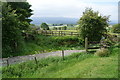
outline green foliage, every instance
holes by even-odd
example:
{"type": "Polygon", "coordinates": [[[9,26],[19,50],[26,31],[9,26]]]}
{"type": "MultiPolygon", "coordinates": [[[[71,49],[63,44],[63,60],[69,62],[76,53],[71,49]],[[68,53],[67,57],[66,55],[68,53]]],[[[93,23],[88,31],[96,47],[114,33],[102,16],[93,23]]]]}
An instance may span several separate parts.
{"type": "Polygon", "coordinates": [[[42,23],[41,26],[42,29],[45,30],[49,30],[49,26],[45,23],[42,23]]]}
{"type": "Polygon", "coordinates": [[[109,33],[111,34],[107,34],[107,38],[109,42],[116,43],[118,43],[120,40],[119,34],[115,34],[111,33],[113,34],[109,33]]]}
{"type": "Polygon", "coordinates": [[[58,27],[58,30],[62,30],[62,28],[60,27],[58,27]]]}
{"type": "Polygon", "coordinates": [[[8,5],[10,5],[12,9],[11,11],[16,10],[15,15],[16,13],[21,24],[20,25],[20,29],[25,30],[29,27],[30,23],[32,20],[28,18],[33,14],[31,12],[33,11],[30,9],[31,5],[27,2],[8,2],[8,5]]]}
{"type": "Polygon", "coordinates": [[[24,27],[24,26],[27,27],[25,30],[29,27],[26,26],[29,26],[30,23],[27,20],[31,13],[29,15],[28,13],[32,11],[28,11],[27,13],[27,9],[29,10],[28,8],[30,8],[30,6],[28,7],[28,5],[27,7],[28,3],[27,4],[26,6],[26,2],[22,3],[16,2],[9,2],[11,3],[7,2],[9,3],[2,3],[2,45],[3,43],[2,48],[2,57],[16,56],[21,54],[20,53],[23,51],[24,40],[22,34],[23,27],[22,29],[21,26],[24,27]]]}
{"type": "Polygon", "coordinates": [[[54,36],[47,36],[37,35],[36,38],[36,44],[38,44],[40,46],[46,46],[50,48],[58,48],[59,50],[59,47],[66,47],[64,46],[69,47],[73,47],[77,46],[81,44],[79,38],[78,38],[74,36],[68,37],[70,36],[63,36],[65,37],[61,36],[62,37],[58,36],[60,37],[54,36]]]}
{"type": "Polygon", "coordinates": [[[67,30],[67,26],[65,26],[64,25],[63,30],[67,30]]]}
{"type": "Polygon", "coordinates": [[[2,9],[3,13],[2,11],[3,18],[2,16],[2,40],[3,46],[2,44],[3,50],[3,57],[9,55],[7,54],[11,54],[11,55],[15,53],[16,51],[16,53],[19,52],[22,45],[22,40],[21,31],[18,27],[20,26],[19,20],[17,16],[17,14],[15,14],[15,11],[9,12],[11,11],[11,7],[8,5],[6,4],[8,3],[4,3],[2,9]]]}
{"type": "Polygon", "coordinates": [[[120,33],[120,24],[116,24],[112,26],[111,31],[111,32],[116,33],[120,33]]]}
{"type": "Polygon", "coordinates": [[[90,8],[91,9],[87,8],[85,11],[84,13],[83,11],[83,15],[78,22],[79,26],[80,35],[83,40],[84,40],[87,35],[89,41],[99,41],[102,37],[103,34],[107,31],[106,28],[108,25],[108,19],[109,17],[99,15],[99,12],[95,12],[90,8]]]}
{"type": "Polygon", "coordinates": [[[114,44],[109,38],[105,39],[102,39],[101,42],[100,42],[102,47],[109,47],[114,44]]]}
{"type": "Polygon", "coordinates": [[[12,56],[20,56],[34,54],[49,52],[59,50],[63,50],[61,49],[68,50],[72,50],[76,49],[74,50],[79,49],[77,50],[82,49],[83,49],[82,45],[81,44],[81,39],[80,41],[77,37],[73,36],[69,37],[70,36],[66,36],[62,37],[64,36],[59,37],[53,36],[47,36],[39,35],[35,34],[37,35],[32,34],[31,32],[31,35],[34,35],[35,39],[33,41],[32,37],[29,37],[29,40],[24,41],[21,48],[20,48],[22,51],[17,52],[17,54],[14,53],[12,54],[9,53],[8,55],[4,55],[4,57],[7,57],[11,55],[12,56]]]}

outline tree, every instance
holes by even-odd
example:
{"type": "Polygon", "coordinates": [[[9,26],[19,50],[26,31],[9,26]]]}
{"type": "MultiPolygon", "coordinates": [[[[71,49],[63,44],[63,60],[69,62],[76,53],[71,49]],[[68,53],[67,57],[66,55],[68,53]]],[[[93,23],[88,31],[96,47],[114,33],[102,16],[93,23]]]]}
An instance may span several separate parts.
{"type": "Polygon", "coordinates": [[[120,24],[116,24],[112,26],[111,31],[111,32],[116,33],[120,33],[120,24]]]}
{"type": "Polygon", "coordinates": [[[62,28],[60,27],[58,27],[58,30],[62,30],[62,28]]]}
{"type": "Polygon", "coordinates": [[[49,30],[49,26],[45,23],[42,23],[41,26],[42,29],[45,30],[49,30]]]}
{"type": "Polygon", "coordinates": [[[11,11],[15,10],[15,15],[16,13],[19,17],[18,18],[21,24],[20,29],[25,30],[27,30],[29,27],[30,23],[32,20],[28,18],[32,15],[32,10],[30,9],[31,5],[27,2],[8,2],[8,5],[12,6],[11,7],[11,11]]]}
{"type": "Polygon", "coordinates": [[[61,26],[64,24],[59,24],[61,26]]]}
{"type": "Polygon", "coordinates": [[[65,26],[64,25],[63,30],[67,30],[67,26],[65,26]]]}
{"type": "Polygon", "coordinates": [[[22,40],[21,31],[18,27],[20,26],[20,22],[17,16],[17,14],[15,14],[15,11],[10,11],[12,10],[10,6],[11,5],[6,4],[8,3],[3,3],[2,8],[2,45],[3,43],[2,47],[3,57],[9,56],[14,54],[12,53],[18,52],[20,49],[21,44],[22,46],[21,42],[22,40]]]}
{"type": "Polygon", "coordinates": [[[80,35],[83,40],[84,40],[86,36],[88,37],[88,41],[100,41],[103,35],[103,34],[107,32],[106,28],[108,25],[109,20],[109,16],[103,16],[99,15],[99,12],[94,12],[91,8],[86,8],[84,13],[83,11],[83,16],[80,18],[78,22],[79,26],[80,35]]]}
{"type": "MultiPolygon", "coordinates": [[[[24,40],[22,35],[22,31],[23,29],[21,26],[26,24],[26,23],[28,24],[25,26],[26,28],[26,29],[24,28],[26,31],[27,29],[27,27],[26,26],[29,26],[30,23],[28,22],[27,21],[27,17],[25,17],[25,14],[21,12],[20,13],[16,12],[19,10],[17,9],[22,10],[24,10],[22,11],[26,10],[19,5],[17,5],[16,7],[12,7],[11,4],[12,3],[2,3],[2,45],[3,43],[2,47],[2,51],[3,55],[1,56],[5,57],[9,57],[10,55],[13,56],[18,55],[22,50],[23,52],[23,40],[24,40]],[[20,18],[23,14],[24,17],[20,18]],[[19,7],[18,9],[17,6],[19,6],[19,7]],[[15,9],[13,8],[17,8],[16,9],[15,9]]],[[[17,2],[14,2],[15,6],[17,4],[17,2]]],[[[26,12],[27,14],[27,11],[25,11],[26,12]]]]}

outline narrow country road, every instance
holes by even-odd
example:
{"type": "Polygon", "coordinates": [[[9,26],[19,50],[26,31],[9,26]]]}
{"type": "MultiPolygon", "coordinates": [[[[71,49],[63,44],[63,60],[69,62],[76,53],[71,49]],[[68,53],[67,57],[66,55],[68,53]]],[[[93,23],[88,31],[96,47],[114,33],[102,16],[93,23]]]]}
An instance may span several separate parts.
{"type": "MultiPolygon", "coordinates": [[[[22,56],[13,57],[8,59],[8,63],[11,64],[19,63],[24,62],[29,60],[33,60],[35,56],[38,60],[39,59],[46,58],[50,56],[62,56],[62,51],[54,51],[56,52],[51,52],[39,54],[30,55],[22,56]]],[[[86,50],[65,50],[64,53],[65,57],[67,55],[71,55],[73,53],[83,52],[86,50]]],[[[6,66],[7,64],[7,59],[5,58],[1,59],[0,58],[0,62],[2,65],[2,66],[6,66]]],[[[1,66],[1,65],[0,65],[0,66],[1,66]]]]}

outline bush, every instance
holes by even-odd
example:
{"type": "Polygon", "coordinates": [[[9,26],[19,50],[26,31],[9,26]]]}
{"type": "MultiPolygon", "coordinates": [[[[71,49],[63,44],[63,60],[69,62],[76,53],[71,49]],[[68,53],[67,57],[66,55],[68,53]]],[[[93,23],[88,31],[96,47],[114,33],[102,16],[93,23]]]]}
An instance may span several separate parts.
{"type": "Polygon", "coordinates": [[[101,42],[101,46],[104,47],[109,47],[114,43],[109,39],[102,39],[101,42]]]}
{"type": "Polygon", "coordinates": [[[111,32],[116,33],[120,33],[120,24],[116,24],[114,25],[113,25],[112,29],[111,27],[111,32]]]}
{"type": "Polygon", "coordinates": [[[111,53],[110,52],[108,49],[102,48],[96,52],[95,55],[102,57],[107,56],[111,53]]]}

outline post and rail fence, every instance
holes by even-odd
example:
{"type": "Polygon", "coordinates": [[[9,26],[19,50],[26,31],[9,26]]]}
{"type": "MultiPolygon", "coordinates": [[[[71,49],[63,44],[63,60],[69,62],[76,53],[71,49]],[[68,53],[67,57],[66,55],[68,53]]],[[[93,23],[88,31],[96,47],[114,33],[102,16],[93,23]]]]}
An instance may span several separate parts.
{"type": "Polygon", "coordinates": [[[66,31],[57,31],[45,30],[40,30],[38,33],[40,34],[53,36],[79,36],[79,33],[78,32],[66,31]]]}

